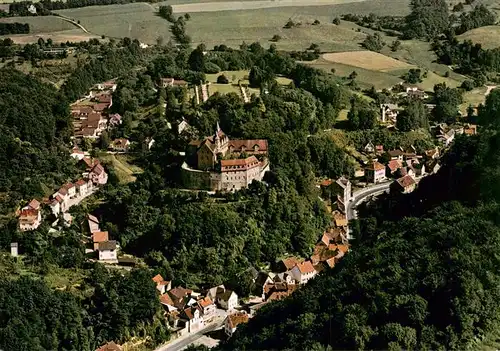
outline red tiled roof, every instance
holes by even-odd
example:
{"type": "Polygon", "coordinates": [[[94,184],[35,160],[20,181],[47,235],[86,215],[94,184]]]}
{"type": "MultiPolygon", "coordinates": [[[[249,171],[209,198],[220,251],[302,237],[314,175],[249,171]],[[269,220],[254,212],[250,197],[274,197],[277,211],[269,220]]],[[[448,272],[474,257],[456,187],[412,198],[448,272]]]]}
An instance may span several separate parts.
{"type": "Polygon", "coordinates": [[[191,307],[186,308],[184,311],[183,311],[187,318],[190,320],[194,319],[194,315],[193,310],[191,307]]]}
{"type": "Polygon", "coordinates": [[[63,202],[62,196],[61,198],[58,194],[55,198],[59,203],[63,202]]]}
{"type": "Polygon", "coordinates": [[[331,268],[333,268],[335,265],[335,258],[333,257],[325,261],[327,265],[331,268]]]}
{"type": "Polygon", "coordinates": [[[34,209],[25,209],[20,211],[20,217],[26,218],[33,217],[37,217],[38,215],[38,210],[34,209]]]}
{"type": "Polygon", "coordinates": [[[92,172],[98,175],[102,174],[104,171],[104,169],[102,165],[98,164],[97,164],[92,168],[92,172]]]}
{"type": "Polygon", "coordinates": [[[243,159],[241,159],[221,160],[221,165],[222,167],[235,166],[240,166],[251,165],[259,162],[257,158],[254,156],[250,156],[250,157],[243,159]]]}
{"type": "Polygon", "coordinates": [[[164,294],[160,296],[160,303],[165,305],[174,306],[174,303],[172,299],[169,294],[164,294]]]}
{"type": "Polygon", "coordinates": [[[116,147],[124,148],[128,146],[129,142],[127,139],[123,138],[118,138],[120,139],[116,139],[113,141],[113,145],[116,147]]]}
{"type": "Polygon", "coordinates": [[[315,270],[311,262],[312,261],[306,261],[302,263],[299,263],[296,265],[301,273],[304,274],[311,273],[315,271],[315,270]]]}
{"type": "Polygon", "coordinates": [[[286,268],[288,270],[292,269],[295,266],[301,262],[298,258],[294,257],[290,257],[286,259],[284,259],[281,261],[282,263],[286,268]]]}
{"type": "Polygon", "coordinates": [[[69,189],[74,187],[75,186],[71,183],[67,183],[62,186],[62,187],[66,189],[66,190],[70,190],[69,189]]]}
{"type": "Polygon", "coordinates": [[[102,111],[108,108],[109,107],[109,103],[98,103],[93,106],[93,109],[96,111],[102,111]]]}
{"type": "Polygon", "coordinates": [[[159,283],[165,280],[163,278],[160,274],[158,274],[152,278],[153,281],[158,284],[159,283]]]}
{"type": "Polygon", "coordinates": [[[388,168],[389,168],[391,172],[395,172],[397,170],[402,167],[402,162],[399,160],[392,160],[388,162],[388,168]]]}
{"type": "Polygon", "coordinates": [[[403,177],[402,177],[397,180],[397,182],[401,187],[406,188],[416,183],[415,182],[415,181],[411,176],[407,175],[403,177]]]}
{"type": "Polygon", "coordinates": [[[34,199],[33,199],[29,202],[28,206],[33,209],[37,210],[40,206],[40,202],[38,200],[34,199]]]}
{"type": "Polygon", "coordinates": [[[323,180],[320,184],[320,186],[328,186],[332,184],[334,182],[330,179],[325,179],[327,180],[323,180]]]}
{"type": "Polygon", "coordinates": [[[347,245],[337,245],[338,250],[344,253],[345,253],[349,251],[349,246],[347,245]]]}
{"type": "Polygon", "coordinates": [[[373,170],[376,171],[385,169],[384,165],[376,161],[373,161],[368,164],[366,168],[369,170],[373,170]]]}
{"type": "Polygon", "coordinates": [[[102,232],[94,232],[92,235],[94,244],[95,243],[102,242],[110,240],[109,239],[108,231],[104,231],[102,232]]]}
{"type": "Polygon", "coordinates": [[[170,290],[169,293],[169,294],[177,299],[180,299],[187,295],[192,293],[192,290],[183,288],[184,287],[177,287],[175,288],[170,290]]]}
{"type": "Polygon", "coordinates": [[[86,181],[82,179],[80,179],[75,183],[77,187],[78,186],[81,186],[86,184],[86,181]]]}
{"type": "Polygon", "coordinates": [[[267,140],[260,139],[257,139],[253,140],[233,140],[229,141],[228,146],[231,150],[231,147],[237,150],[243,149],[250,152],[254,151],[254,147],[257,146],[257,150],[255,151],[262,152],[267,152],[268,148],[268,144],[267,140]]]}
{"type": "Polygon", "coordinates": [[[208,296],[202,299],[198,300],[198,304],[203,308],[207,307],[213,304],[213,302],[208,296]]]}

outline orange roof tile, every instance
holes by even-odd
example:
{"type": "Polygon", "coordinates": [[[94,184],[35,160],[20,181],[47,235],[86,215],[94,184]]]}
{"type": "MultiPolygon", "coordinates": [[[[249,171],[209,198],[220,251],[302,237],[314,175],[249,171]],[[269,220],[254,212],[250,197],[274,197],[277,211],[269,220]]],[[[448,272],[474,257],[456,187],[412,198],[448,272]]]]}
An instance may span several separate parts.
{"type": "Polygon", "coordinates": [[[369,170],[373,170],[376,171],[385,169],[384,165],[376,161],[373,161],[368,164],[366,168],[369,170]]]}
{"type": "Polygon", "coordinates": [[[238,312],[233,314],[232,314],[227,317],[228,319],[228,323],[230,328],[232,329],[236,328],[239,324],[246,323],[248,322],[249,318],[246,312],[238,312]]]}
{"type": "Polygon", "coordinates": [[[405,188],[415,184],[415,180],[409,175],[407,175],[403,177],[398,179],[397,182],[401,187],[405,188]]]}
{"type": "Polygon", "coordinates": [[[104,231],[102,232],[94,232],[92,235],[94,244],[95,243],[107,241],[109,240],[108,231],[104,231]]]}
{"type": "Polygon", "coordinates": [[[153,281],[158,284],[164,281],[163,277],[159,274],[158,274],[152,278],[153,281]]]}
{"type": "Polygon", "coordinates": [[[311,261],[305,261],[305,262],[297,264],[296,266],[297,266],[300,272],[300,273],[304,274],[311,273],[315,271],[313,264],[312,265],[311,261]]]}
{"type": "Polygon", "coordinates": [[[295,266],[302,261],[295,257],[290,257],[286,259],[284,259],[281,261],[282,263],[286,268],[288,270],[292,269],[295,266]]]}
{"type": "Polygon", "coordinates": [[[208,297],[206,297],[202,299],[198,300],[198,304],[203,308],[207,307],[213,304],[213,302],[210,297],[206,296],[208,297]]]}
{"type": "Polygon", "coordinates": [[[160,303],[165,305],[174,306],[174,303],[172,299],[169,294],[164,294],[160,296],[160,303]]]}

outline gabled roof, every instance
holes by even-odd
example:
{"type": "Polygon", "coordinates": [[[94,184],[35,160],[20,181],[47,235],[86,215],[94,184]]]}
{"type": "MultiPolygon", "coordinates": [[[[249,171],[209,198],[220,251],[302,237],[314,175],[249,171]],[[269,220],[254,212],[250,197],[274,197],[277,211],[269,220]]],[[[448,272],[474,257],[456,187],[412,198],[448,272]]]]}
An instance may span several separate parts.
{"type": "Polygon", "coordinates": [[[108,241],[109,239],[108,231],[98,231],[100,232],[95,232],[92,234],[93,240],[94,243],[98,243],[108,241]]]}
{"type": "Polygon", "coordinates": [[[164,281],[163,277],[159,274],[158,274],[152,278],[153,282],[157,283],[158,284],[164,281]]]}
{"type": "Polygon", "coordinates": [[[114,147],[125,148],[130,144],[129,140],[124,138],[118,138],[120,139],[116,139],[113,141],[113,145],[114,147]]]}
{"type": "Polygon", "coordinates": [[[397,178],[397,182],[401,187],[406,188],[414,184],[416,184],[415,180],[410,176],[408,175],[405,176],[398,179],[397,178]]]}
{"type": "Polygon", "coordinates": [[[170,306],[175,307],[174,305],[175,305],[172,299],[169,294],[164,294],[160,296],[160,302],[161,304],[170,306]]]}
{"type": "Polygon", "coordinates": [[[228,301],[233,294],[236,294],[231,290],[227,289],[222,293],[217,295],[217,298],[224,301],[228,301]]]}
{"type": "Polygon", "coordinates": [[[107,250],[116,250],[116,244],[117,244],[115,240],[109,240],[111,241],[107,241],[99,242],[98,246],[98,250],[100,251],[107,250]]]}
{"type": "Polygon", "coordinates": [[[122,351],[122,348],[118,345],[111,341],[97,349],[96,351],[122,351]]]}
{"type": "Polygon", "coordinates": [[[393,150],[391,150],[387,152],[388,155],[392,157],[397,157],[405,155],[403,154],[405,153],[401,150],[397,149],[393,150]]]}
{"type": "Polygon", "coordinates": [[[92,171],[90,171],[98,175],[103,174],[101,173],[105,172],[103,166],[100,164],[96,164],[92,169],[92,171]]]}
{"type": "Polygon", "coordinates": [[[67,189],[65,187],[61,187],[58,191],[59,194],[63,195],[67,195],[68,193],[67,189]]]}
{"type": "Polygon", "coordinates": [[[387,165],[387,166],[393,174],[397,170],[402,167],[402,162],[399,160],[390,160],[387,165]]]}
{"type": "Polygon", "coordinates": [[[99,220],[94,216],[90,214],[88,214],[88,220],[93,222],[97,224],[99,224],[99,220]]]}
{"type": "Polygon", "coordinates": [[[366,169],[369,170],[377,171],[385,169],[384,165],[376,161],[372,161],[367,165],[366,169]]]}
{"type": "Polygon", "coordinates": [[[177,299],[178,301],[187,295],[188,295],[192,293],[192,290],[183,288],[184,287],[177,287],[173,289],[172,289],[168,292],[172,297],[177,299]]]}
{"type": "Polygon", "coordinates": [[[320,184],[320,186],[324,186],[325,187],[329,186],[334,182],[330,179],[327,179],[323,180],[320,184]]]}
{"type": "Polygon", "coordinates": [[[340,187],[345,188],[348,186],[349,182],[349,180],[343,176],[341,177],[336,180],[336,182],[340,187]]]}
{"type": "Polygon", "coordinates": [[[20,216],[22,218],[26,218],[37,217],[39,212],[38,210],[34,209],[23,209],[22,211],[21,209],[20,216]]]}
{"type": "Polygon", "coordinates": [[[333,257],[325,261],[327,265],[331,268],[333,268],[335,265],[335,258],[333,257]]]}
{"type": "Polygon", "coordinates": [[[213,305],[213,301],[209,298],[211,297],[205,297],[205,298],[198,300],[198,305],[203,308],[205,308],[211,305],[213,305]]]}
{"type": "Polygon", "coordinates": [[[77,187],[79,187],[86,184],[88,182],[84,181],[86,180],[80,179],[75,183],[77,187]]]}
{"type": "Polygon", "coordinates": [[[40,202],[38,200],[34,199],[33,199],[29,202],[28,206],[33,209],[36,210],[38,210],[40,206],[40,202]]]}
{"type": "Polygon", "coordinates": [[[299,263],[301,262],[301,260],[295,257],[290,257],[286,259],[284,259],[281,261],[282,263],[286,268],[288,270],[292,269],[295,266],[299,263]]]}
{"type": "Polygon", "coordinates": [[[305,262],[297,264],[296,266],[298,269],[300,273],[304,274],[311,273],[315,271],[313,264],[312,265],[311,261],[305,261],[305,262]]]}

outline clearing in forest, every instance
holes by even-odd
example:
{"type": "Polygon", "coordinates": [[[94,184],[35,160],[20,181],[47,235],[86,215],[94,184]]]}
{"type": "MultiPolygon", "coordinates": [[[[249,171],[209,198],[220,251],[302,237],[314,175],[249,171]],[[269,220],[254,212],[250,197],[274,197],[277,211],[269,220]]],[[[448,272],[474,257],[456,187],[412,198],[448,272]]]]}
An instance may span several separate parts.
{"type": "Polygon", "coordinates": [[[379,53],[371,51],[349,51],[351,52],[328,53],[322,56],[324,60],[347,65],[375,71],[380,71],[384,72],[388,71],[404,69],[408,69],[414,66],[402,61],[397,60],[379,53]]]}
{"type": "Polygon", "coordinates": [[[500,26],[492,25],[473,29],[462,34],[456,37],[460,42],[470,40],[474,43],[478,43],[482,45],[483,48],[490,49],[500,47],[500,26]]]}

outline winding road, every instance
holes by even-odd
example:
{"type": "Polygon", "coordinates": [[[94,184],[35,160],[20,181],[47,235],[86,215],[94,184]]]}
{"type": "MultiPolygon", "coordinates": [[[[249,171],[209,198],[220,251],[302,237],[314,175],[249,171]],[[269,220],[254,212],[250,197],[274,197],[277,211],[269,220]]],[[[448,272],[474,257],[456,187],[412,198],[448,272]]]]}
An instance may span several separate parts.
{"type": "Polygon", "coordinates": [[[347,219],[350,220],[355,219],[357,216],[355,209],[357,206],[371,196],[379,195],[388,190],[393,180],[373,185],[369,187],[357,190],[358,191],[353,192],[351,201],[348,203],[346,212],[347,214],[347,219]]]}
{"type": "Polygon", "coordinates": [[[220,322],[213,323],[201,330],[193,334],[189,334],[186,336],[175,340],[165,345],[159,347],[154,351],[178,351],[182,350],[194,342],[199,339],[204,335],[221,327],[224,321],[218,321],[220,322]]]}

